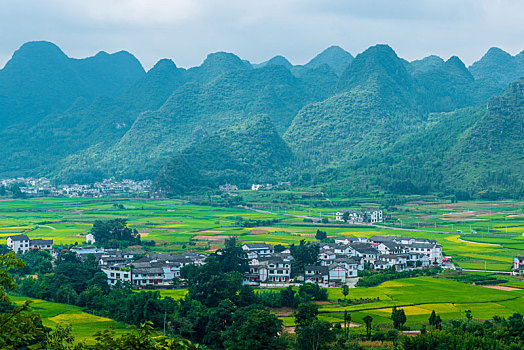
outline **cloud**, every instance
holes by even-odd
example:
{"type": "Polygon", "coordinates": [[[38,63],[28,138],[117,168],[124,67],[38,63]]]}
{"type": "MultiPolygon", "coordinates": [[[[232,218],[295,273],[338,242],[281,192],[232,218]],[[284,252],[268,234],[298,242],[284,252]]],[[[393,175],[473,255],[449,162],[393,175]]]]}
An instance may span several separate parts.
{"type": "Polygon", "coordinates": [[[112,52],[124,49],[134,53],[148,69],[160,58],[172,58],[178,65],[187,67],[200,64],[209,52],[221,50],[233,52],[254,62],[260,62],[280,53],[296,64],[304,63],[324,48],[336,43],[355,55],[375,43],[389,43],[403,58],[414,59],[435,53],[445,58],[456,54],[468,64],[479,58],[490,46],[498,46],[515,54],[523,49],[524,28],[521,24],[521,15],[524,11],[524,2],[519,0],[344,0],[264,0],[91,0],[87,1],[73,0],[2,0],[0,7],[0,67],[11,56],[13,51],[25,42],[32,40],[47,40],[57,43],[69,56],[82,57],[92,55],[101,50],[112,52]]]}

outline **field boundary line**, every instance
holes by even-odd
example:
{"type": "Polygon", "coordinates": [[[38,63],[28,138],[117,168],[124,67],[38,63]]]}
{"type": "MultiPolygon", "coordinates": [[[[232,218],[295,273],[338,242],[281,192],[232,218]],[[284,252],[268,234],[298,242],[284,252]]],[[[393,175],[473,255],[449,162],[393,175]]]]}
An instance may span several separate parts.
{"type": "MultiPolygon", "coordinates": [[[[523,297],[521,296],[520,296],[499,300],[486,301],[474,302],[463,302],[457,303],[448,301],[444,302],[437,302],[419,303],[399,305],[388,306],[369,308],[360,309],[356,310],[347,310],[348,312],[357,312],[374,310],[387,309],[391,308],[395,306],[398,308],[401,307],[420,306],[424,305],[441,304],[450,304],[454,305],[471,304],[481,304],[494,303],[515,300],[523,297]]],[[[346,310],[340,311],[335,311],[319,310],[319,314],[326,313],[344,313],[346,310]]]]}

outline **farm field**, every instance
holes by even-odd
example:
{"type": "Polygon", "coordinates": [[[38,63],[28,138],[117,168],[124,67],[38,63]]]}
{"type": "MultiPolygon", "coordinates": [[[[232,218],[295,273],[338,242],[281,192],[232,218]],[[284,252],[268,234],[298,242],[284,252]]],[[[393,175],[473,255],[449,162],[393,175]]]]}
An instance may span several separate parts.
{"type": "MultiPolygon", "coordinates": [[[[444,321],[456,318],[464,318],[464,310],[471,310],[474,318],[483,319],[489,319],[496,315],[507,317],[517,312],[524,313],[524,289],[507,291],[472,285],[440,278],[426,277],[416,277],[418,278],[403,279],[388,281],[376,287],[350,289],[348,299],[373,298],[379,298],[381,301],[347,306],[340,306],[336,301],[344,298],[340,288],[329,288],[328,294],[331,304],[320,307],[321,318],[332,322],[343,322],[343,311],[348,310],[351,314],[352,322],[363,323],[362,318],[367,315],[372,315],[374,324],[386,326],[391,324],[391,311],[393,306],[402,307],[406,313],[408,326],[420,325],[427,322],[432,310],[441,316],[444,321]]],[[[289,326],[293,321],[292,317],[288,317],[284,320],[289,326]]]]}
{"type": "MultiPolygon", "coordinates": [[[[342,236],[403,235],[437,240],[443,247],[445,255],[452,256],[455,264],[464,268],[510,271],[514,256],[524,251],[524,238],[520,233],[524,228],[524,217],[522,211],[522,202],[511,201],[489,202],[472,201],[456,203],[415,200],[391,209],[392,220],[381,227],[366,225],[343,225],[332,222],[326,225],[315,222],[304,222],[302,218],[293,215],[309,216],[313,218],[330,217],[342,207],[324,208],[309,207],[305,205],[278,203],[272,206],[250,203],[268,212],[261,212],[238,207],[232,208],[195,205],[179,200],[160,200],[103,198],[99,199],[77,198],[39,198],[24,200],[0,200],[0,241],[10,235],[24,233],[33,238],[53,238],[55,245],[82,244],[93,222],[98,219],[127,218],[130,227],[138,229],[143,240],[154,240],[157,244],[149,249],[161,252],[178,252],[186,250],[203,251],[212,251],[218,248],[228,236],[237,236],[242,242],[263,242],[286,245],[304,240],[312,241],[317,229],[325,230],[330,237],[342,236]],[[240,217],[244,220],[266,220],[268,225],[251,228],[242,227],[237,223],[240,217]]],[[[376,203],[360,202],[361,207],[378,207],[376,203]]]]}
{"type": "Polygon", "coordinates": [[[60,324],[66,325],[71,323],[72,327],[72,333],[76,339],[85,341],[88,343],[93,340],[96,333],[110,328],[114,328],[116,336],[130,331],[130,327],[108,318],[96,316],[88,313],[83,312],[81,308],[73,305],[68,305],[50,302],[38,299],[33,299],[25,297],[13,296],[8,296],[12,301],[18,304],[22,304],[27,300],[32,300],[31,307],[33,311],[41,315],[44,326],[54,328],[60,324]]]}

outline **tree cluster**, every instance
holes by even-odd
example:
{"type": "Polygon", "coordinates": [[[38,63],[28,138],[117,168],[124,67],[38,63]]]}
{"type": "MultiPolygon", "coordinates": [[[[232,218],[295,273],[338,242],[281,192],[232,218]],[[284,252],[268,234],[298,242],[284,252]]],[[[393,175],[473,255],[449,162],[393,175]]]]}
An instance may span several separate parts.
{"type": "Polygon", "coordinates": [[[93,227],[91,228],[90,233],[93,234],[96,240],[96,244],[105,248],[125,248],[131,245],[135,245],[140,244],[141,240],[137,230],[129,228],[127,225],[127,219],[121,218],[104,220],[97,220],[93,223],[93,227]]]}

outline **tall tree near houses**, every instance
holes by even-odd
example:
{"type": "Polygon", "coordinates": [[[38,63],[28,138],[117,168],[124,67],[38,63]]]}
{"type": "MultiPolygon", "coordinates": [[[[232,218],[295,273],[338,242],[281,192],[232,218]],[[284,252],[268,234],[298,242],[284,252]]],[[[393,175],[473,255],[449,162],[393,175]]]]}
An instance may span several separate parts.
{"type": "Polygon", "coordinates": [[[370,316],[368,315],[364,317],[363,320],[365,322],[366,328],[366,333],[368,340],[371,338],[371,330],[373,318],[370,316]]]}
{"type": "Polygon", "coordinates": [[[343,285],[342,289],[342,293],[344,296],[344,300],[346,301],[347,296],[349,293],[349,287],[347,285],[343,285]]]}

